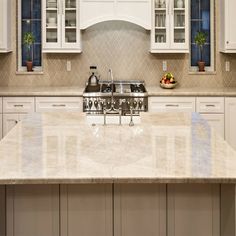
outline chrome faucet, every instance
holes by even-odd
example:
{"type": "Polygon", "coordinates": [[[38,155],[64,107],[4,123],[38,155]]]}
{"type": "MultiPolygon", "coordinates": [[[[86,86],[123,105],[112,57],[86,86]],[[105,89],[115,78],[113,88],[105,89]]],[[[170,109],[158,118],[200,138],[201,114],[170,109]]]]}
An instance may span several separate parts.
{"type": "Polygon", "coordinates": [[[111,68],[109,68],[109,73],[111,81],[111,85],[110,83],[111,89],[111,109],[113,106],[113,109],[115,104],[114,99],[114,80],[113,73],[111,68]]]}
{"type": "Polygon", "coordinates": [[[110,109],[107,109],[106,107],[106,103],[104,104],[105,106],[103,108],[104,121],[104,125],[106,125],[106,118],[107,114],[119,114],[119,123],[121,126],[121,120],[122,110],[120,106],[117,110],[115,107],[114,92],[114,79],[112,69],[110,68],[108,72],[109,72],[110,77],[111,81],[110,85],[111,87],[111,104],[110,109]]]}

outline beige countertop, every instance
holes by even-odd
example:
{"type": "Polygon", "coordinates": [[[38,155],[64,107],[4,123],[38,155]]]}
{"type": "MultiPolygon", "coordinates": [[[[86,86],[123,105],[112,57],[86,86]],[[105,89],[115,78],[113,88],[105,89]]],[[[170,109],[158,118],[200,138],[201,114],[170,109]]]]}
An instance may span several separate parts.
{"type": "Polygon", "coordinates": [[[0,96],[81,96],[83,95],[84,87],[55,87],[51,86],[53,87],[0,87],[0,96]]]}
{"type": "Polygon", "coordinates": [[[187,88],[179,88],[177,87],[173,89],[164,89],[158,86],[147,86],[148,95],[151,96],[236,96],[236,87],[228,88],[201,88],[197,87],[187,88]]]}
{"type": "Polygon", "coordinates": [[[142,114],[141,123],[137,123],[132,127],[125,125],[120,126],[116,125],[89,125],[87,118],[83,113],[47,113],[39,114],[35,113],[15,126],[0,143],[0,184],[25,184],[78,183],[205,183],[236,183],[236,152],[219,136],[210,128],[206,121],[196,113],[178,113],[142,114]]]}
{"type": "MultiPolygon", "coordinates": [[[[0,87],[0,96],[83,96],[84,87],[55,87],[0,87]]],[[[158,86],[147,86],[147,89],[149,96],[236,96],[236,87],[230,88],[200,88],[196,87],[190,88],[183,88],[167,89],[163,89],[158,86]]]]}

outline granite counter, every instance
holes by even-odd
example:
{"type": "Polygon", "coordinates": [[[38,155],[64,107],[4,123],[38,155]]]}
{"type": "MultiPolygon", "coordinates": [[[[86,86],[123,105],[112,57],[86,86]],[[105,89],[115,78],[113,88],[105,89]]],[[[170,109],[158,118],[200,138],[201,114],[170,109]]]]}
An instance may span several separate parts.
{"type": "Polygon", "coordinates": [[[33,114],[15,126],[0,143],[0,184],[54,184],[87,183],[236,183],[236,152],[220,137],[210,127],[207,122],[196,113],[182,113],[142,114],[140,124],[136,124],[132,127],[125,125],[120,126],[116,125],[93,125],[89,124],[85,115],[81,113],[44,113],[42,114],[33,114]]]}

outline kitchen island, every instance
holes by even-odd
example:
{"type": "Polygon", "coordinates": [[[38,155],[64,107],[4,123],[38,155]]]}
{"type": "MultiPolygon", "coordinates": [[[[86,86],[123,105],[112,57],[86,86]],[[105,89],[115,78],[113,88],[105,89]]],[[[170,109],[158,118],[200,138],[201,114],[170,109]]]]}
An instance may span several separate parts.
{"type": "Polygon", "coordinates": [[[140,123],[131,127],[127,125],[91,125],[84,114],[78,113],[45,113],[43,114],[34,114],[21,122],[0,142],[0,236],[27,236],[36,235],[59,236],[89,235],[108,236],[118,235],[127,236],[138,235],[157,236],[190,236],[200,235],[213,236],[235,236],[235,195],[236,173],[236,152],[220,137],[211,129],[207,122],[196,113],[184,113],[142,114],[140,123]]]}

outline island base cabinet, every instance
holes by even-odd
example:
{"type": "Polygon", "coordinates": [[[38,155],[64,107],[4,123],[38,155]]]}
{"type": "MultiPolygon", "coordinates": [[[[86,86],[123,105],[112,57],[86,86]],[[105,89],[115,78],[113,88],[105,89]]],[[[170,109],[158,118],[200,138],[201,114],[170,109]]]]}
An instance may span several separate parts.
{"type": "Polygon", "coordinates": [[[61,195],[60,199],[61,219],[61,232],[60,236],[113,236],[112,217],[112,184],[81,184],[79,185],[62,185],[60,189],[61,195]]]}
{"type": "Polygon", "coordinates": [[[235,236],[236,234],[236,188],[234,184],[222,184],[221,187],[221,205],[220,203],[221,209],[221,236],[235,236]]]}
{"type": "Polygon", "coordinates": [[[6,227],[5,229],[6,221],[6,201],[5,186],[1,186],[0,184],[0,236],[6,236],[6,227]]]}
{"type": "Polygon", "coordinates": [[[7,218],[7,236],[59,236],[59,185],[16,185],[14,186],[7,186],[7,218]]]}
{"type": "Polygon", "coordinates": [[[217,184],[169,184],[167,191],[168,195],[167,199],[168,223],[168,236],[220,236],[220,186],[217,184]]]}
{"type": "Polygon", "coordinates": [[[115,184],[114,191],[114,236],[161,236],[166,235],[166,185],[154,184],[115,184]]]}

